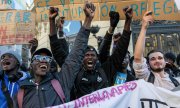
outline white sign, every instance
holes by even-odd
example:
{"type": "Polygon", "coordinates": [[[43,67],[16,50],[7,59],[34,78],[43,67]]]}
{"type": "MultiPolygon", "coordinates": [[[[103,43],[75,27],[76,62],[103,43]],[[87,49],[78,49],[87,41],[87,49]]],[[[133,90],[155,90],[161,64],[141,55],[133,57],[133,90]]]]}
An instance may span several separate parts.
{"type": "Polygon", "coordinates": [[[139,81],[134,81],[130,82],[120,85],[114,86],[96,91],[92,93],[75,100],[68,103],[57,106],[51,107],[50,108],[96,108],[169,108],[171,107],[176,108],[180,108],[180,94],[177,93],[179,92],[172,92],[163,88],[156,87],[150,83],[146,82],[143,80],[137,80],[139,81]]]}

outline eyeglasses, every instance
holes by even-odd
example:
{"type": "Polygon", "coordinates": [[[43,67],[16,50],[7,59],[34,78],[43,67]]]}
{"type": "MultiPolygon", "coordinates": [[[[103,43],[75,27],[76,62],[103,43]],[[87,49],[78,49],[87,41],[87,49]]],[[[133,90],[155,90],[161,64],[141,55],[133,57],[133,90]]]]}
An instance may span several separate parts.
{"type": "Polygon", "coordinates": [[[35,61],[42,62],[42,61],[51,62],[52,61],[52,57],[48,56],[37,55],[34,55],[33,59],[32,57],[32,61],[37,60],[35,61]]]}

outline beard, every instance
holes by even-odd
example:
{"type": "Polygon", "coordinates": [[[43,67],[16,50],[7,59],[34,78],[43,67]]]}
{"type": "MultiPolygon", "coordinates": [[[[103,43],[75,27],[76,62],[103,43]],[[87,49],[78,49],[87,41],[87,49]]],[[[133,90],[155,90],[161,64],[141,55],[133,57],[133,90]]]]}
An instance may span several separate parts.
{"type": "Polygon", "coordinates": [[[154,69],[150,67],[153,72],[158,73],[164,70],[164,68],[160,68],[154,69]]]}

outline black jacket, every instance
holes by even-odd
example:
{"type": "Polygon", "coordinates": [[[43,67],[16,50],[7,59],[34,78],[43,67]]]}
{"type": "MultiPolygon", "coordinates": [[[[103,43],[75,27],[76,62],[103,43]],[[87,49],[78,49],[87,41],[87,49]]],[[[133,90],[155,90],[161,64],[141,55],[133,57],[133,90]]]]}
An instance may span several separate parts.
{"type": "Polygon", "coordinates": [[[56,61],[60,67],[62,66],[65,61],[65,60],[69,53],[69,50],[67,40],[66,42],[65,38],[63,38],[64,33],[61,31],[59,31],[59,35],[60,39],[59,40],[57,36],[51,36],[49,37],[50,41],[50,45],[53,56],[56,61]]]}
{"type": "Polygon", "coordinates": [[[165,68],[165,72],[166,72],[170,75],[174,77],[176,77],[180,76],[180,69],[179,69],[174,65],[172,65],[166,64],[165,68]]]}
{"type": "Polygon", "coordinates": [[[74,96],[72,99],[81,97],[82,96],[90,93],[97,90],[113,85],[114,79],[113,79],[115,75],[115,70],[118,70],[116,69],[115,68],[117,63],[117,66],[120,71],[119,64],[122,64],[123,61],[127,51],[130,39],[130,36],[131,32],[123,31],[123,34],[121,38],[119,39],[118,44],[115,51],[114,52],[110,57],[109,54],[107,51],[108,48],[110,48],[110,44],[109,44],[112,38],[112,34],[110,34],[107,32],[102,43],[100,44],[106,44],[101,46],[103,46],[104,47],[100,47],[101,52],[99,56],[99,59],[102,64],[97,66],[96,67],[94,71],[90,73],[88,72],[82,67],[81,71],[79,72],[75,81],[75,86],[74,90],[76,90],[71,94],[74,94],[74,96]],[[106,42],[103,41],[108,41],[108,45],[106,42]]]}
{"type": "MultiPolygon", "coordinates": [[[[77,37],[76,38],[74,46],[72,50],[66,59],[62,67],[60,72],[52,73],[48,73],[44,78],[39,85],[39,86],[33,83],[32,79],[29,79],[24,81],[20,83],[20,87],[23,88],[24,88],[25,91],[23,101],[23,108],[27,108],[25,107],[32,108],[40,108],[57,105],[63,104],[60,98],[53,88],[51,84],[51,80],[54,79],[60,80],[59,81],[60,83],[64,92],[66,98],[66,102],[70,101],[70,91],[72,88],[74,84],[74,81],[77,75],[77,74],[80,70],[81,64],[82,64],[82,60],[84,57],[85,50],[87,46],[88,39],[90,32],[90,30],[87,30],[83,27],[82,27],[79,32],[77,37]]],[[[18,107],[17,100],[17,96],[15,99],[15,107],[18,107]]],[[[57,55],[59,54],[57,53],[56,53],[57,55]]]]}
{"type": "MultiPolygon", "coordinates": [[[[107,76],[110,86],[114,85],[114,81],[116,74],[117,71],[121,72],[122,68],[121,65],[127,52],[129,44],[131,32],[124,30],[121,37],[118,41],[117,45],[114,51],[111,56],[109,56],[109,52],[112,39],[112,36],[105,36],[100,48],[99,55],[102,65],[102,67],[104,70],[107,76]]],[[[130,78],[129,78],[127,79],[132,79],[130,78]]]]}
{"type": "Polygon", "coordinates": [[[107,77],[104,71],[100,66],[96,66],[96,68],[91,72],[87,72],[85,68],[83,66],[80,72],[78,74],[75,81],[75,85],[71,92],[71,100],[73,100],[80,97],[93,92],[94,91],[110,86],[109,85],[107,78],[107,77]]]}

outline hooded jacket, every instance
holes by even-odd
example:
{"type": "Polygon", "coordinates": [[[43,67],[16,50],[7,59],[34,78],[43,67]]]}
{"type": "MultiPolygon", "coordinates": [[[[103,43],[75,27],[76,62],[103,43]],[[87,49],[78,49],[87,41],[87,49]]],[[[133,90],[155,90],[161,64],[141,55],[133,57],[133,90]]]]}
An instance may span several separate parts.
{"type": "MultiPolygon", "coordinates": [[[[20,71],[23,75],[18,81],[14,82],[10,82],[7,75],[2,73],[4,72],[2,71],[0,71],[1,78],[0,81],[0,87],[1,89],[2,87],[2,77],[4,79],[5,83],[6,86],[8,90],[11,97],[12,98],[16,95],[19,89],[19,84],[18,83],[23,80],[29,77],[30,77],[29,73],[21,71],[20,71]]],[[[0,89],[0,108],[7,108],[7,101],[5,96],[4,95],[2,90],[0,89]]]]}

